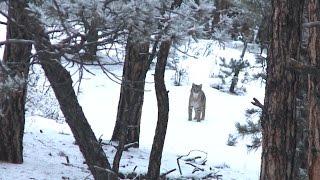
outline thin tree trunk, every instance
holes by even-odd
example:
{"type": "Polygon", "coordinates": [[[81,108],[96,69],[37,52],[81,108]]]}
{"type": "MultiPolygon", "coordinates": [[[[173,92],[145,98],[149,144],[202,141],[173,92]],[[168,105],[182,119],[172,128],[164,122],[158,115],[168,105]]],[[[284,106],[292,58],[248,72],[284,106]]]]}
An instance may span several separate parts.
{"type": "Polygon", "coordinates": [[[272,0],[272,30],[271,47],[268,53],[267,70],[267,79],[264,105],[266,110],[263,112],[262,127],[262,135],[263,133],[262,144],[261,171],[260,180],[292,180],[297,179],[298,169],[295,168],[294,161],[296,157],[296,133],[297,129],[296,108],[296,99],[298,90],[297,83],[297,76],[295,72],[289,69],[287,65],[291,57],[299,61],[299,51],[301,36],[301,28],[304,0],[272,0]]]}
{"type": "Polygon", "coordinates": [[[114,158],[113,165],[113,171],[118,174],[121,157],[124,150],[124,144],[135,143],[132,147],[139,147],[140,125],[141,116],[144,94],[144,90],[146,74],[148,70],[150,65],[149,54],[149,42],[138,42],[132,39],[130,34],[126,46],[126,53],[125,62],[123,70],[123,76],[118,109],[117,119],[115,127],[112,138],[112,140],[118,140],[119,142],[116,154],[114,158]]]}
{"type": "MultiPolygon", "coordinates": [[[[14,163],[23,163],[23,138],[25,119],[25,104],[27,83],[31,53],[31,44],[20,43],[16,44],[12,43],[6,45],[2,64],[9,69],[1,68],[0,73],[0,80],[3,85],[0,90],[0,109],[1,113],[0,120],[0,161],[4,161],[14,163]],[[10,83],[11,78],[15,78],[17,82],[14,82],[14,87],[5,87],[5,83],[10,83]]],[[[30,39],[26,32],[22,30],[19,26],[27,26],[28,22],[25,17],[18,13],[26,7],[26,3],[20,3],[14,0],[9,0],[8,16],[12,19],[7,21],[7,39],[30,39]]]]}
{"type": "Polygon", "coordinates": [[[235,92],[235,88],[237,85],[238,81],[240,72],[243,68],[244,63],[243,60],[247,47],[247,43],[246,40],[243,40],[244,46],[242,52],[240,56],[240,60],[239,60],[241,64],[236,67],[233,78],[232,79],[231,84],[229,90],[230,93],[237,93],[235,92]]]}
{"type": "Polygon", "coordinates": [[[87,37],[86,42],[87,40],[88,45],[84,47],[85,52],[82,58],[86,61],[93,61],[97,60],[98,42],[99,38],[97,29],[99,24],[99,18],[97,14],[95,13],[94,13],[90,23],[89,23],[82,13],[81,17],[82,16],[85,29],[85,30],[87,37]]]}
{"type": "MultiPolygon", "coordinates": [[[[310,180],[316,180],[320,179],[320,118],[319,120],[320,114],[320,104],[319,100],[320,80],[319,76],[309,75],[308,86],[309,111],[309,136],[308,140],[309,144],[308,151],[308,172],[310,180]]],[[[309,36],[308,53],[310,60],[311,66],[320,67],[320,27],[313,27],[309,29],[309,36]]],[[[319,0],[309,0],[308,6],[309,22],[314,22],[320,19],[320,15],[319,0]]]]}
{"type": "Polygon", "coordinates": [[[150,155],[147,176],[150,179],[159,179],[161,162],[163,148],[166,134],[168,121],[169,105],[168,90],[167,92],[164,80],[165,69],[171,45],[171,40],[166,40],[161,43],[156,65],[154,80],[155,82],[155,87],[157,99],[158,111],[158,119],[153,142],[152,149],[150,155]]]}
{"type": "Polygon", "coordinates": [[[59,56],[55,52],[49,38],[41,24],[31,12],[25,10],[21,12],[32,24],[26,27],[26,30],[33,33],[34,37],[36,51],[41,65],[44,70],[45,74],[48,79],[59,102],[61,109],[79,147],[94,178],[98,180],[111,179],[115,178],[113,174],[110,170],[111,168],[106,156],[101,146],[97,140],[79,104],[72,85],[72,80],[69,72],[61,65],[59,56]]]}
{"type": "Polygon", "coordinates": [[[112,137],[112,141],[120,141],[122,135],[122,131],[124,131],[125,139],[125,144],[136,143],[134,147],[139,147],[140,126],[141,114],[144,97],[145,78],[151,62],[149,58],[149,52],[150,42],[140,42],[132,39],[131,35],[130,35],[127,42],[126,51],[125,63],[124,64],[122,82],[118,108],[117,118],[115,126],[112,137]]]}

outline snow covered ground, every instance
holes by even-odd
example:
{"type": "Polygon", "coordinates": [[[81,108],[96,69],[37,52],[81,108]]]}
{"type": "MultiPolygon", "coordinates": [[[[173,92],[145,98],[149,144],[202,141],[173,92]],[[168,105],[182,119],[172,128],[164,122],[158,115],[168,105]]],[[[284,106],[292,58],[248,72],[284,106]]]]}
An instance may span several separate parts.
{"type": "MultiPolygon", "coordinates": [[[[244,112],[248,108],[253,108],[250,102],[254,96],[263,103],[264,87],[259,81],[251,81],[246,85],[247,93],[241,96],[224,93],[210,87],[215,80],[210,76],[217,73],[220,57],[233,58],[239,59],[242,48],[241,43],[236,42],[227,44],[224,48],[213,42],[202,41],[191,45],[191,50],[187,53],[198,58],[197,59],[178,53],[179,64],[188,74],[182,86],[174,86],[172,78],[174,74],[174,70],[167,70],[165,75],[167,89],[169,90],[170,108],[168,129],[165,143],[161,169],[162,173],[175,169],[168,177],[173,178],[192,177],[201,178],[211,173],[219,175],[221,179],[252,180],[258,179],[260,166],[260,149],[249,153],[246,148],[247,139],[241,140],[236,146],[232,147],[226,145],[229,134],[235,132],[235,122],[245,122],[244,112]],[[192,83],[202,83],[207,98],[206,117],[203,122],[188,121],[187,112],[190,89],[192,83]],[[186,158],[190,158],[200,156],[198,162],[206,160],[206,165],[198,165],[202,170],[195,171],[193,166],[186,164],[186,158]],[[177,162],[177,158],[182,155],[186,155],[190,152],[190,156],[180,159],[181,176],[177,162]]],[[[0,162],[0,180],[23,179],[35,179],[39,180],[50,179],[92,179],[82,156],[66,123],[59,123],[54,120],[44,118],[37,116],[27,116],[24,140],[24,163],[19,165],[0,162]]],[[[91,126],[97,137],[101,137],[106,143],[104,148],[111,164],[116,149],[108,141],[111,137],[116,117],[120,85],[108,79],[98,67],[88,67],[95,75],[85,73],[80,89],[79,101],[91,126]]],[[[147,172],[148,161],[157,119],[157,109],[153,78],[153,69],[147,75],[147,82],[141,122],[141,137],[139,149],[129,149],[122,157],[120,171],[124,173],[136,172],[143,173],[147,172]]],[[[121,76],[122,66],[113,66],[109,70],[121,76]]],[[[254,63],[254,55],[246,52],[245,58],[254,63]]],[[[249,72],[255,72],[251,68],[249,72]]]]}

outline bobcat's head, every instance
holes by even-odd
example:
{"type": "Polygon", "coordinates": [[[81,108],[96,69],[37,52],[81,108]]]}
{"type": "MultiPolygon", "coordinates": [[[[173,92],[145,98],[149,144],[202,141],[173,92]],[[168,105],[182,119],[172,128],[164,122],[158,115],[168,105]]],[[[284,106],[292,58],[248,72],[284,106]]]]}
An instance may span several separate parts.
{"type": "Polygon", "coordinates": [[[198,85],[197,85],[193,83],[192,86],[191,91],[195,93],[197,93],[201,91],[202,89],[202,84],[198,85]]]}

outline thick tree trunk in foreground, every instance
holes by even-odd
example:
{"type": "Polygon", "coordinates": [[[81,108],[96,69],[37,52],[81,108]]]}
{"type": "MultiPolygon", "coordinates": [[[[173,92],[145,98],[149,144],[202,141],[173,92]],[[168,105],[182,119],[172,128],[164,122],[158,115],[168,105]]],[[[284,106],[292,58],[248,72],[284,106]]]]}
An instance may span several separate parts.
{"type": "Polygon", "coordinates": [[[292,180],[297,179],[298,171],[294,163],[296,152],[296,133],[297,129],[296,108],[296,98],[298,90],[297,83],[297,77],[296,72],[289,68],[290,57],[299,60],[299,51],[301,35],[301,28],[304,0],[272,0],[272,30],[271,47],[269,51],[267,65],[267,79],[264,105],[265,109],[262,121],[262,131],[263,137],[262,146],[261,169],[260,180],[292,180]]]}
{"type": "Polygon", "coordinates": [[[145,80],[147,72],[150,66],[149,54],[149,50],[150,42],[142,42],[135,40],[130,35],[127,42],[126,49],[126,53],[124,65],[123,70],[123,76],[119,101],[118,107],[117,118],[112,137],[112,141],[120,141],[121,137],[122,130],[125,134],[125,144],[136,143],[134,147],[139,147],[140,125],[142,107],[144,99],[144,94],[145,80]]]}
{"type": "Polygon", "coordinates": [[[111,168],[106,156],[101,146],[97,140],[79,104],[72,85],[72,80],[69,72],[61,65],[59,57],[53,49],[49,38],[41,24],[31,12],[23,11],[24,15],[33,23],[27,27],[29,32],[34,33],[35,48],[41,65],[45,72],[45,74],[48,79],[59,102],[60,107],[69,126],[83,155],[90,170],[95,179],[99,180],[112,179],[114,178],[113,173],[109,171],[111,168]]]}
{"type": "MultiPolygon", "coordinates": [[[[25,119],[25,104],[27,83],[31,53],[31,44],[19,43],[13,43],[11,44],[6,44],[3,60],[3,64],[7,69],[1,68],[0,73],[0,82],[4,84],[0,90],[0,109],[1,113],[0,120],[0,161],[4,161],[14,163],[23,163],[23,138],[25,119]],[[13,78],[18,82],[12,82],[11,78],[13,78]],[[10,83],[14,83],[8,87],[5,86],[10,83]]],[[[8,20],[7,31],[7,39],[30,39],[26,32],[17,26],[27,26],[28,22],[24,16],[18,13],[26,7],[26,3],[20,3],[14,0],[10,0],[9,3],[8,16],[16,22],[8,20]]]]}
{"type": "Polygon", "coordinates": [[[156,129],[149,161],[148,173],[147,174],[148,179],[159,179],[161,162],[163,148],[166,134],[168,121],[169,105],[168,91],[166,89],[164,78],[166,64],[170,49],[171,45],[171,40],[166,40],[161,43],[156,65],[154,80],[155,82],[155,87],[157,99],[158,111],[158,119],[156,129]]]}
{"type": "MultiPolygon", "coordinates": [[[[309,111],[309,136],[308,140],[309,144],[308,151],[308,174],[310,180],[316,180],[320,179],[320,118],[320,104],[319,100],[320,80],[319,76],[312,75],[309,75],[308,86],[309,111]]],[[[310,61],[310,65],[319,68],[320,66],[320,26],[314,27],[309,29],[309,34],[308,53],[310,61]]],[[[309,22],[314,22],[320,19],[320,5],[318,0],[309,0],[308,6],[309,22]]]]}

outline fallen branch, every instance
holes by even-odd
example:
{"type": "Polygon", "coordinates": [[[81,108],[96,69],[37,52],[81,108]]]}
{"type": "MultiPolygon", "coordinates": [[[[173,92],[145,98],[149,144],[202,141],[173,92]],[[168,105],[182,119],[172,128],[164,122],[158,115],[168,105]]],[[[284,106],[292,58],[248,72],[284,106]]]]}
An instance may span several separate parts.
{"type": "Polygon", "coordinates": [[[70,164],[69,157],[67,156],[65,156],[67,164],[70,164]]]}
{"type": "Polygon", "coordinates": [[[193,170],[193,173],[199,170],[204,171],[204,169],[197,166],[191,163],[187,162],[185,164],[192,166],[196,169],[193,170]]]}
{"type": "Polygon", "coordinates": [[[166,172],[161,175],[160,176],[161,179],[165,177],[167,175],[177,170],[176,169],[176,168],[173,169],[166,172]]]}
{"type": "Polygon", "coordinates": [[[177,163],[179,170],[180,175],[182,175],[182,172],[179,160],[184,156],[179,156],[177,159],[177,163]]]}
{"type": "Polygon", "coordinates": [[[196,159],[200,159],[202,157],[200,156],[196,156],[196,157],[185,159],[185,161],[194,162],[195,162],[196,159]]]}
{"type": "MultiPolygon", "coordinates": [[[[189,156],[191,153],[192,152],[197,152],[195,151],[200,152],[201,152],[205,154],[206,155],[204,159],[200,164],[200,165],[204,165],[206,163],[207,159],[207,152],[206,152],[199,150],[193,150],[189,151],[186,155],[182,155],[177,158],[177,163],[179,170],[180,175],[182,175],[182,172],[180,164],[180,160],[181,158],[189,156]]],[[[184,161],[190,161],[194,160],[195,161],[197,159],[201,158],[201,156],[195,156],[197,157],[187,159],[184,161]]]]}
{"type": "Polygon", "coordinates": [[[82,172],[90,173],[90,172],[87,168],[80,166],[78,166],[73,164],[67,163],[60,163],[66,166],[72,167],[76,168],[81,169],[82,172]]]}
{"type": "Polygon", "coordinates": [[[101,141],[101,145],[110,146],[115,147],[113,148],[117,148],[117,145],[113,144],[112,141],[106,142],[101,141]]]}
{"type": "Polygon", "coordinates": [[[210,173],[203,177],[203,179],[210,179],[208,178],[212,179],[213,179],[213,178],[218,180],[222,180],[222,175],[220,174],[217,173],[219,172],[213,172],[215,173],[210,173]]]}
{"type": "Polygon", "coordinates": [[[117,174],[113,171],[110,169],[106,169],[95,165],[94,168],[99,171],[105,171],[108,175],[108,177],[113,177],[111,178],[117,177],[117,174]]]}
{"type": "Polygon", "coordinates": [[[125,145],[124,147],[124,151],[127,151],[129,148],[139,145],[137,140],[136,142],[130,143],[125,145]]]}

